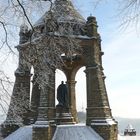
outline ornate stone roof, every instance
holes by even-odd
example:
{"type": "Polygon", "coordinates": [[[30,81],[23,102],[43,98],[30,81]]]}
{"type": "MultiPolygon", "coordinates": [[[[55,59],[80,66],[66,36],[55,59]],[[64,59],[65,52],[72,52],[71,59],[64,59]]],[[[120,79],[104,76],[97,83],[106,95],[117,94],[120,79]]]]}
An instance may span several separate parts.
{"type": "Polygon", "coordinates": [[[69,0],[56,0],[53,5],[51,12],[51,15],[49,11],[46,12],[34,25],[34,27],[40,26],[44,25],[46,20],[51,18],[51,16],[58,22],[72,22],[77,23],[81,24],[79,23],[83,23],[87,22],[85,20],[78,12],[74,7],[71,1],[69,0]]]}

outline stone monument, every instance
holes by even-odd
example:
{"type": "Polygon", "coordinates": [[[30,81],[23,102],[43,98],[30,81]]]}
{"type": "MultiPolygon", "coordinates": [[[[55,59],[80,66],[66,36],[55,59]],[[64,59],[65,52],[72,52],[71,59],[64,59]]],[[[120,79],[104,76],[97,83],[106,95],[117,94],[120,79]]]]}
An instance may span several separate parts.
{"type": "MultiPolygon", "coordinates": [[[[57,28],[48,28],[47,24],[50,22],[44,22],[50,17],[49,12],[46,12],[34,25],[34,31],[32,34],[32,30],[28,30],[26,29],[23,33],[23,27],[21,28],[20,35],[20,42],[17,48],[19,52],[19,66],[15,73],[16,79],[7,117],[4,123],[3,132],[5,136],[17,129],[20,125],[15,121],[16,119],[11,110],[13,110],[13,103],[16,104],[15,100],[19,100],[22,96],[22,90],[25,90],[26,95],[24,95],[27,106],[27,112],[19,112],[22,119],[22,125],[28,125],[33,124],[33,140],[49,140],[53,137],[55,130],[59,124],[73,124],[78,123],[75,95],[76,94],[75,87],[76,83],[75,78],[77,72],[81,67],[85,66],[86,81],[87,95],[86,124],[96,131],[105,140],[117,140],[117,123],[114,119],[112,115],[109,103],[106,89],[105,84],[105,76],[103,72],[102,59],[102,55],[104,54],[101,49],[101,39],[99,34],[97,30],[98,26],[95,17],[89,16],[86,20],[75,10],[73,4],[70,0],[55,0],[52,15],[57,22],[57,28]],[[23,65],[23,54],[28,53],[26,48],[30,47],[34,47],[34,45],[40,45],[38,41],[38,37],[44,41],[48,39],[48,35],[50,38],[55,36],[56,39],[64,38],[67,39],[68,37],[74,39],[76,43],[78,41],[81,48],[81,53],[74,54],[70,57],[67,57],[67,51],[62,49],[62,55],[64,52],[65,56],[61,56],[65,65],[61,69],[64,73],[67,79],[66,84],[67,82],[68,96],[65,100],[62,94],[60,98],[58,91],[58,99],[59,103],[56,107],[55,102],[55,68],[53,71],[50,77],[49,76],[51,87],[46,85],[45,89],[46,93],[42,91],[36,81],[33,85],[32,92],[30,95],[31,66],[27,65],[23,65]],[[67,27],[69,24],[73,25],[73,31],[69,37],[66,32],[59,35],[57,31],[63,26],[67,27]],[[66,109],[61,109],[66,106],[66,109]],[[51,33],[55,30],[54,34],[51,33]],[[32,38],[29,37],[32,35],[32,38]],[[62,116],[59,114],[63,114],[62,116]]],[[[33,64],[34,70],[34,81],[37,77],[37,69],[33,64]]],[[[22,104],[18,109],[25,108],[22,104]]],[[[60,47],[64,48],[62,44],[60,47]]],[[[46,72],[47,75],[47,69],[46,72]]]]}

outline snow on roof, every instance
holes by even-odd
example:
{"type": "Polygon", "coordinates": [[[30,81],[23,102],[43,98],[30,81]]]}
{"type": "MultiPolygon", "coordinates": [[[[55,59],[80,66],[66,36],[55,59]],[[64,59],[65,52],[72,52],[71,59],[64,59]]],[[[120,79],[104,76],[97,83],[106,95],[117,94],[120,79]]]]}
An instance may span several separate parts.
{"type": "Polygon", "coordinates": [[[25,126],[23,127],[22,127],[17,130],[4,139],[5,140],[32,140],[32,126],[25,126]]]}
{"type": "Polygon", "coordinates": [[[52,140],[103,140],[103,138],[98,135],[91,127],[83,125],[62,125],[58,126],[55,132],[54,136],[52,140]]]}
{"type": "MultiPolygon", "coordinates": [[[[85,20],[75,9],[71,1],[67,0],[63,1],[65,0],[56,0],[51,11],[52,11],[52,15],[51,16],[53,15],[53,16],[57,21],[58,22],[72,21],[73,22],[85,23],[85,20]]],[[[34,27],[41,26],[39,25],[43,25],[45,24],[45,20],[49,18],[50,18],[50,15],[48,11],[34,24],[34,27]]]]}

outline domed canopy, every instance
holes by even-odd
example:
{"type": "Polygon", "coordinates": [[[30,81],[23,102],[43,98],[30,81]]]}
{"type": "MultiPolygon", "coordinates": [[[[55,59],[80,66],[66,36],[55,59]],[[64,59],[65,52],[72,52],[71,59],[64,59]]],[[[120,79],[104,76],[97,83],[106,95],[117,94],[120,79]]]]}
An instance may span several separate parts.
{"type": "Polygon", "coordinates": [[[59,23],[60,21],[60,23],[63,22],[70,22],[79,24],[83,24],[85,23],[85,19],[80,15],[74,7],[71,1],[69,0],[56,0],[53,5],[53,6],[51,10],[51,15],[50,12],[48,11],[34,24],[34,28],[35,27],[41,26],[45,24],[45,21],[48,21],[46,20],[51,18],[51,16],[59,23]]]}

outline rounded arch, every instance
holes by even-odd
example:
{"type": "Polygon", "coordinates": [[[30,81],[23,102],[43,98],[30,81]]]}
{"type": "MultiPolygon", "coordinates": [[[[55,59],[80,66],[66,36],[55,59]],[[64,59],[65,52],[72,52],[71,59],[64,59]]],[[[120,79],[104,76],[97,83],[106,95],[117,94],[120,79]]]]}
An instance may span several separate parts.
{"type": "MultiPolygon", "coordinates": [[[[83,115],[85,115],[87,105],[87,101],[86,86],[86,76],[84,72],[85,68],[85,66],[82,67],[77,71],[75,81],[76,79],[77,84],[76,82],[76,88],[75,86],[76,92],[76,104],[77,112],[83,112],[82,116],[83,115]]],[[[81,121],[86,121],[87,120],[83,120],[81,121]]],[[[82,120],[78,120],[80,121],[82,120]]]]}
{"type": "Polygon", "coordinates": [[[30,101],[31,103],[32,92],[33,88],[33,84],[32,80],[33,82],[34,72],[34,68],[35,67],[31,66],[31,70],[30,71],[31,75],[30,84],[30,101]]]}
{"type": "Polygon", "coordinates": [[[85,66],[82,65],[79,65],[75,66],[71,74],[71,77],[75,78],[79,70],[85,66]]]}

